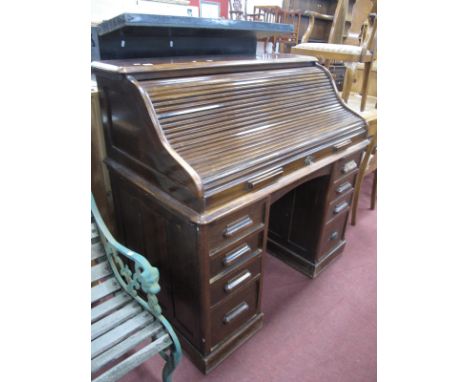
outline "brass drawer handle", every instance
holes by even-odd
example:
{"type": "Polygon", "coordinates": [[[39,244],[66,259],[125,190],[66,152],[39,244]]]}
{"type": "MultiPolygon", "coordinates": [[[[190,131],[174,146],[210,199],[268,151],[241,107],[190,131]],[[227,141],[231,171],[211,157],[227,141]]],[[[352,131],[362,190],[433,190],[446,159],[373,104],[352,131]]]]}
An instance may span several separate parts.
{"type": "Polygon", "coordinates": [[[352,188],[352,184],[350,182],[346,182],[340,185],[336,188],[336,192],[339,194],[343,194],[344,193],[350,189],[352,188]]]}
{"type": "Polygon", "coordinates": [[[345,201],[334,207],[333,213],[336,214],[334,215],[338,214],[343,211],[349,206],[348,202],[345,201]]]}
{"type": "Polygon", "coordinates": [[[238,232],[252,224],[253,224],[253,220],[248,215],[234,222],[227,225],[224,231],[223,236],[227,238],[231,237],[238,232]]]}
{"type": "Polygon", "coordinates": [[[264,183],[270,180],[283,174],[284,171],[282,167],[281,167],[268,171],[254,178],[247,181],[247,187],[250,191],[251,190],[264,183]]]}
{"type": "Polygon", "coordinates": [[[338,231],[334,231],[330,236],[330,240],[333,241],[337,239],[338,237],[338,231]]]}
{"type": "Polygon", "coordinates": [[[250,246],[248,244],[244,244],[242,247],[238,248],[227,254],[223,260],[223,265],[226,266],[230,265],[232,263],[237,259],[243,255],[251,250],[250,246]]]}
{"type": "Polygon", "coordinates": [[[351,139],[347,139],[345,140],[334,145],[333,144],[333,149],[334,151],[338,151],[343,149],[347,146],[352,143],[352,141],[351,139]]]}
{"type": "Polygon", "coordinates": [[[240,276],[232,280],[231,280],[225,285],[224,290],[228,293],[243,283],[251,277],[252,275],[250,271],[248,271],[246,272],[240,276]]]}
{"type": "Polygon", "coordinates": [[[228,324],[241,314],[249,309],[249,307],[247,303],[246,302],[242,302],[242,303],[232,310],[225,315],[223,321],[224,324],[228,324]]]}
{"type": "Polygon", "coordinates": [[[341,172],[344,174],[346,174],[356,169],[357,167],[357,163],[353,160],[348,162],[342,167],[341,172]]]}

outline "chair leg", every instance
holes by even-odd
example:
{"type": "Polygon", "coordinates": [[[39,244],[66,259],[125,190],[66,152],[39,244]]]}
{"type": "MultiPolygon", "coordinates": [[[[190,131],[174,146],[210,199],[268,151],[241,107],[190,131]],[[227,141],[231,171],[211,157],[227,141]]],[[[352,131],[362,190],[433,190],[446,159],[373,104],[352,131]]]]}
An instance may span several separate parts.
{"type": "Polygon", "coordinates": [[[356,182],[355,187],[352,204],[351,215],[351,225],[356,225],[356,218],[359,199],[362,184],[365,174],[370,157],[376,146],[375,140],[373,139],[366,150],[364,157],[361,162],[356,182]]]}
{"type": "Polygon", "coordinates": [[[343,86],[342,94],[341,95],[344,102],[347,103],[349,98],[353,81],[354,74],[354,70],[351,68],[346,68],[344,81],[343,86]]]}
{"type": "Polygon", "coordinates": [[[360,110],[361,112],[365,110],[367,99],[369,83],[370,74],[371,74],[372,61],[364,64],[364,69],[362,86],[361,91],[361,101],[360,110]]]}
{"type": "MultiPolygon", "coordinates": [[[[360,192],[365,170],[365,166],[363,170],[363,165],[361,162],[361,167],[357,176],[357,178],[354,192],[352,204],[351,219],[351,225],[356,225],[356,219],[357,211],[359,200],[360,192]]],[[[366,160],[363,160],[363,164],[364,162],[366,160]]]]}
{"type": "Polygon", "coordinates": [[[373,210],[375,209],[376,202],[377,188],[377,170],[374,171],[374,176],[372,188],[371,199],[371,204],[370,209],[373,210]]]}

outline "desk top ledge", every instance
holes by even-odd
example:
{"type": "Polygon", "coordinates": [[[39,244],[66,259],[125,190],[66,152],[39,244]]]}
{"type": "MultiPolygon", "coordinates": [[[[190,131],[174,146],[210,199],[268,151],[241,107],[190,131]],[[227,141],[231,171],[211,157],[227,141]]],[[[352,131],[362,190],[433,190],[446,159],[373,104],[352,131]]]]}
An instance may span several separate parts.
{"type": "Polygon", "coordinates": [[[253,56],[200,56],[188,57],[154,58],[128,59],[116,60],[96,61],[92,63],[92,68],[105,71],[126,74],[150,72],[157,72],[171,70],[208,68],[237,66],[260,65],[290,64],[295,63],[300,64],[309,63],[313,63],[318,60],[313,57],[301,56],[289,54],[264,54],[253,56]]]}

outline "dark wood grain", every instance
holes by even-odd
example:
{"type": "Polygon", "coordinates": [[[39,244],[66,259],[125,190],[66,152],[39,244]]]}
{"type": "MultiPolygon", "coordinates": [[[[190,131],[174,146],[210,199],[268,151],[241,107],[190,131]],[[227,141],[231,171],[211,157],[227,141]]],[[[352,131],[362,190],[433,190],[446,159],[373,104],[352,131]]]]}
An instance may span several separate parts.
{"type": "Polygon", "coordinates": [[[261,310],[264,264],[267,244],[270,252],[310,277],[316,277],[345,247],[344,233],[349,208],[332,214],[336,204],[352,196],[356,169],[342,174],[342,168],[350,161],[359,159],[368,142],[366,122],[342,103],[327,71],[310,60],[286,55],[272,57],[217,58],[191,61],[161,59],[142,65],[142,60],[96,63],[94,68],[99,89],[103,124],[119,239],[144,255],[161,270],[161,305],[176,331],[186,352],[199,368],[206,374],[261,328],[263,319],[261,310]],[[352,185],[342,193],[336,192],[344,181],[352,185]]]}

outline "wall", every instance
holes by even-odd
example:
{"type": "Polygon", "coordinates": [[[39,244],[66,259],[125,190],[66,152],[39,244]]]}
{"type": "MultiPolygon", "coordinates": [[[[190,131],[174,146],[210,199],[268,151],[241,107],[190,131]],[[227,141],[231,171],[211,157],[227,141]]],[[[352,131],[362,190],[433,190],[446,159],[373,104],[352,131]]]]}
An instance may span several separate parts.
{"type": "Polygon", "coordinates": [[[91,0],[91,21],[97,23],[111,18],[125,12],[157,14],[165,15],[188,16],[188,9],[192,10],[192,16],[197,17],[199,16],[199,0],[189,0],[189,5],[182,5],[149,1],[141,0],[91,0]]]}

